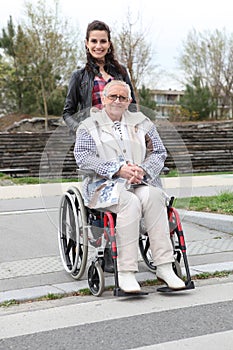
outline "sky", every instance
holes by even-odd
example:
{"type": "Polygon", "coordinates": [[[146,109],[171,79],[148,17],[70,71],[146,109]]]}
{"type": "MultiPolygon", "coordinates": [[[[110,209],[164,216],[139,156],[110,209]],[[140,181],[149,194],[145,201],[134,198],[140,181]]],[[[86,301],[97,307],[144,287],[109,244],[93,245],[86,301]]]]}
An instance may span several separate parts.
{"type": "MultiPolygon", "coordinates": [[[[208,30],[212,31],[225,29],[229,33],[233,32],[233,18],[232,16],[233,4],[232,0],[222,0],[216,2],[212,0],[198,0],[194,1],[184,0],[116,0],[118,1],[104,0],[95,1],[89,0],[59,0],[59,4],[60,14],[70,21],[73,25],[77,25],[83,33],[84,39],[86,27],[88,23],[95,19],[101,20],[105,22],[110,26],[116,27],[122,23],[129,10],[133,19],[137,20],[139,15],[142,28],[147,30],[146,40],[151,46],[153,53],[152,64],[158,65],[160,69],[166,71],[168,75],[172,73],[178,74],[176,59],[189,32],[194,29],[200,32],[208,30]]],[[[0,0],[0,29],[6,26],[10,15],[12,15],[15,24],[24,17],[25,0],[0,0]]],[[[174,89],[182,87],[178,83],[166,75],[165,77],[156,88],[174,89]]],[[[46,4],[53,4],[53,0],[47,0],[46,4]]],[[[38,0],[30,0],[31,3],[37,4],[38,0]]]]}

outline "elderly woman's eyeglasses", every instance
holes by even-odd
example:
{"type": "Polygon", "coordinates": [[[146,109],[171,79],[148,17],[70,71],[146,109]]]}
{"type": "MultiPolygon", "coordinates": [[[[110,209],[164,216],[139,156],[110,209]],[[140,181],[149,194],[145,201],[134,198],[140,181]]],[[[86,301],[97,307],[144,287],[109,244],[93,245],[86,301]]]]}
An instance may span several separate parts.
{"type": "Polygon", "coordinates": [[[112,101],[117,101],[115,100],[119,99],[119,102],[126,102],[130,99],[129,98],[121,95],[108,95],[107,98],[112,101]]]}

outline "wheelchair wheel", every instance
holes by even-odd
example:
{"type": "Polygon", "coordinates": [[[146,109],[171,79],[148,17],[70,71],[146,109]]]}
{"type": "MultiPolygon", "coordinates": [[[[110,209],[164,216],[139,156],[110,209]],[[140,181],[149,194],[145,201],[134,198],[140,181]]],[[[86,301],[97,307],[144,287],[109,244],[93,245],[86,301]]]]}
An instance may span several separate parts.
{"type": "MultiPolygon", "coordinates": [[[[149,269],[150,271],[155,273],[156,271],[156,267],[153,263],[152,254],[151,254],[149,238],[147,234],[141,234],[139,240],[139,246],[141,255],[146,265],[149,269]]],[[[175,259],[172,265],[173,269],[177,276],[181,278],[183,277],[180,263],[181,259],[181,253],[177,242],[175,242],[174,238],[174,234],[171,238],[172,243],[174,251],[174,259],[175,259]]]]}
{"type": "Polygon", "coordinates": [[[67,191],[62,197],[60,205],[59,216],[59,228],[58,237],[60,254],[63,265],[66,271],[75,279],[79,279],[83,274],[85,270],[87,261],[88,251],[88,241],[86,217],[86,211],[84,206],[82,197],[78,189],[74,187],[70,187],[67,191]]]}
{"type": "Polygon", "coordinates": [[[103,292],[105,288],[105,286],[104,275],[103,270],[99,262],[97,260],[96,262],[92,262],[88,270],[88,283],[91,293],[95,296],[100,296],[103,292]]]}
{"type": "Polygon", "coordinates": [[[180,264],[176,258],[175,261],[173,263],[173,269],[177,276],[182,279],[183,277],[183,276],[180,264]]]}
{"type": "Polygon", "coordinates": [[[182,254],[179,246],[178,239],[178,238],[174,231],[173,235],[172,233],[171,236],[171,240],[173,247],[174,253],[174,257],[175,259],[173,263],[173,268],[174,272],[178,275],[176,276],[180,277],[182,280],[183,276],[181,267],[181,263],[180,265],[182,254]]]}
{"type": "Polygon", "coordinates": [[[178,277],[183,278],[183,275],[181,267],[181,261],[182,257],[181,244],[179,240],[180,235],[181,223],[177,221],[179,220],[180,221],[178,216],[175,215],[175,211],[173,207],[169,208],[170,212],[168,211],[169,222],[170,232],[170,237],[173,248],[175,261],[174,261],[173,265],[173,269],[175,273],[176,273],[178,277]]]}
{"type": "Polygon", "coordinates": [[[139,247],[141,255],[145,263],[151,272],[155,272],[156,270],[156,266],[153,265],[153,261],[151,252],[149,238],[147,234],[140,234],[139,241],[139,247]]]}

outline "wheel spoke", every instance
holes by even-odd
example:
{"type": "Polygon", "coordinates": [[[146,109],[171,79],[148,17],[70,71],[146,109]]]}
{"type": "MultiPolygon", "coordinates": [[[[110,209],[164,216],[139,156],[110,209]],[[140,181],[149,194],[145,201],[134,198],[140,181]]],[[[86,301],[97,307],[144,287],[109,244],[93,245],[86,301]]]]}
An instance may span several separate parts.
{"type": "Polygon", "coordinates": [[[65,255],[67,255],[67,257],[70,253],[71,249],[72,249],[76,246],[74,241],[71,239],[69,239],[68,244],[65,251],[65,255]]]}

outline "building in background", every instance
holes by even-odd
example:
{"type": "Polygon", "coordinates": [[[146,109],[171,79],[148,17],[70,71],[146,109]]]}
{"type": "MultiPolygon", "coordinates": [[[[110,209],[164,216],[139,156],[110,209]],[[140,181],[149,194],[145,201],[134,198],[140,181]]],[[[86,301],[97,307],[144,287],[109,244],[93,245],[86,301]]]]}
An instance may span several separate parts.
{"type": "Polygon", "coordinates": [[[180,99],[181,96],[184,95],[184,91],[173,90],[169,89],[170,90],[151,90],[151,94],[153,98],[156,103],[156,109],[158,118],[159,117],[169,117],[174,107],[178,107],[180,99]]]}
{"type": "MultiPolygon", "coordinates": [[[[174,112],[176,113],[177,109],[175,109],[179,107],[180,98],[184,95],[185,91],[183,90],[173,90],[171,89],[167,90],[163,90],[155,89],[150,91],[153,99],[156,103],[156,111],[158,117],[163,117],[168,118],[174,116],[174,112]]],[[[231,99],[222,93],[218,100],[217,115],[217,119],[233,119],[233,109],[231,99]]]]}

